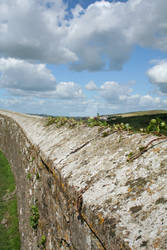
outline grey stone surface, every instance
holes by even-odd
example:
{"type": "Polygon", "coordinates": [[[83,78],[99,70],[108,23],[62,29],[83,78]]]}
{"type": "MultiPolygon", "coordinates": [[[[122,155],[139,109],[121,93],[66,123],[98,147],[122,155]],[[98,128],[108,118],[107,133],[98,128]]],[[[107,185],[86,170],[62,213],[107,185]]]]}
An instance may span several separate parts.
{"type": "Polygon", "coordinates": [[[167,249],[167,140],[154,142],[153,147],[132,162],[127,162],[128,154],[136,151],[156,137],[150,135],[142,134],[133,134],[126,132],[116,132],[104,138],[98,127],[91,128],[84,125],[71,129],[65,127],[57,128],[53,125],[46,127],[46,119],[7,111],[0,111],[0,149],[4,152],[12,167],[16,179],[18,204],[22,249],[42,249],[41,240],[42,235],[46,236],[45,246],[47,250],[56,249],[75,249],[79,250],[94,249],[106,249],[110,250],[121,249],[151,249],[167,249]],[[29,223],[32,205],[37,206],[40,214],[37,230],[32,229],[29,223]]]}

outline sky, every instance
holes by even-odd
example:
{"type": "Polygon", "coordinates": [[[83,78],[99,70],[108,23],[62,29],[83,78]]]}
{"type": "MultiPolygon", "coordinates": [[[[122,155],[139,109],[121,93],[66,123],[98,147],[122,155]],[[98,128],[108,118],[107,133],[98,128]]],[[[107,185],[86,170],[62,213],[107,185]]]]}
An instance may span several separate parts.
{"type": "Polygon", "coordinates": [[[16,112],[68,116],[91,116],[118,113],[158,109],[167,109],[167,0],[101,0],[97,1],[89,0],[0,0],[0,109],[11,110],[16,112]]]}

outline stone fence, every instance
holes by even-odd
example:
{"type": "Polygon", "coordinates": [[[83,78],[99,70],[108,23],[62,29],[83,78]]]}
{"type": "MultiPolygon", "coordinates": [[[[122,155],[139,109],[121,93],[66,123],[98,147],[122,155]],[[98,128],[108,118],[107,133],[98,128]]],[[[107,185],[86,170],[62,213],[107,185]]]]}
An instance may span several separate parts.
{"type": "Polygon", "coordinates": [[[21,239],[22,250],[30,250],[45,249],[49,250],[68,249],[84,250],[99,249],[115,250],[128,249],[151,249],[167,249],[167,140],[154,141],[148,150],[132,161],[128,161],[130,156],[156,137],[152,135],[135,133],[130,133],[126,131],[112,133],[105,137],[103,131],[97,127],[91,128],[85,125],[81,125],[74,128],[63,126],[57,129],[55,125],[46,126],[46,118],[0,110],[0,150],[4,153],[10,164],[16,180],[18,205],[19,224],[21,239]]]}

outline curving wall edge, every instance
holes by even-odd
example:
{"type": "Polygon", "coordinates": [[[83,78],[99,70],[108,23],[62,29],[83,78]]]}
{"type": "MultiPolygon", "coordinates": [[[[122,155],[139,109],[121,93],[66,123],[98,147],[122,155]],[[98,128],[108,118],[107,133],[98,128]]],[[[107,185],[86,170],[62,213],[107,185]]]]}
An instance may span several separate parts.
{"type": "Polygon", "coordinates": [[[154,136],[138,134],[130,134],[126,132],[114,133],[104,138],[101,131],[97,127],[91,128],[85,126],[69,129],[65,127],[57,128],[53,125],[46,127],[46,119],[39,117],[0,110],[0,148],[6,156],[11,166],[16,180],[17,192],[19,221],[22,249],[29,250],[45,249],[49,250],[66,249],[75,249],[79,250],[96,249],[118,250],[123,249],[167,249],[167,141],[156,141],[149,150],[132,162],[127,162],[128,155],[152,140],[154,136]],[[30,221],[33,206],[38,210],[39,214],[37,225],[32,228],[30,221]]]}

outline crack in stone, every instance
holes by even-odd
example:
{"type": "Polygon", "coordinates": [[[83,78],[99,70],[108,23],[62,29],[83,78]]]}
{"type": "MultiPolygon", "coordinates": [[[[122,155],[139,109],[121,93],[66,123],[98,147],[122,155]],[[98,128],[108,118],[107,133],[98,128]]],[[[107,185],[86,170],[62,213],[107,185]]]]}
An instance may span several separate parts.
{"type": "MultiPolygon", "coordinates": [[[[77,152],[86,146],[92,141],[96,139],[99,135],[97,135],[97,136],[86,142],[80,146],[73,150],[68,154],[67,154],[65,158],[61,159],[57,164],[59,164],[63,161],[65,160],[71,155],[77,152]]],[[[60,168],[62,171],[63,168],[64,167],[60,168]]]]}
{"type": "Polygon", "coordinates": [[[99,242],[103,248],[104,250],[108,250],[107,249],[104,245],[104,244],[97,234],[96,233],[91,227],[87,221],[83,216],[82,214],[82,219],[86,224],[89,228],[90,230],[99,242]]]}
{"type": "MultiPolygon", "coordinates": [[[[83,203],[79,201],[77,201],[78,205],[78,210],[77,208],[79,214],[78,219],[81,219],[82,224],[84,222],[85,222],[87,226],[88,226],[90,230],[99,242],[103,248],[104,250],[108,250],[107,249],[104,245],[104,244],[97,234],[96,233],[91,227],[85,218],[83,217],[82,212],[82,207],[83,203]]],[[[69,155],[78,151],[88,144],[93,140],[96,138],[94,138],[90,140],[82,145],[78,148],[71,152],[69,155]]],[[[60,243],[65,242],[65,245],[66,243],[67,247],[71,247],[69,243],[64,239],[63,238],[59,239],[61,238],[56,238],[60,243]]],[[[41,157],[40,157],[43,164],[46,168],[48,172],[52,173],[52,171],[51,170],[43,160],[41,157]]],[[[82,202],[82,195],[88,188],[87,186],[85,189],[81,191],[81,194],[77,197],[81,199],[82,202]]]]}
{"type": "Polygon", "coordinates": [[[83,147],[87,146],[90,142],[94,140],[95,138],[92,139],[86,142],[72,151],[71,151],[67,157],[70,155],[75,153],[82,149],[83,147]]]}
{"type": "Polygon", "coordinates": [[[87,187],[84,191],[83,189],[81,193],[80,191],[80,195],[78,196],[77,203],[78,219],[79,220],[81,220],[81,224],[83,224],[85,222],[88,227],[93,234],[99,242],[103,248],[104,250],[108,250],[107,249],[104,245],[104,244],[97,234],[96,233],[91,227],[87,221],[84,217],[82,213],[83,202],[83,198],[82,195],[87,189],[87,187]]]}
{"type": "Polygon", "coordinates": [[[40,158],[42,163],[50,174],[51,173],[53,172],[51,170],[43,160],[40,156],[40,158]]]}

